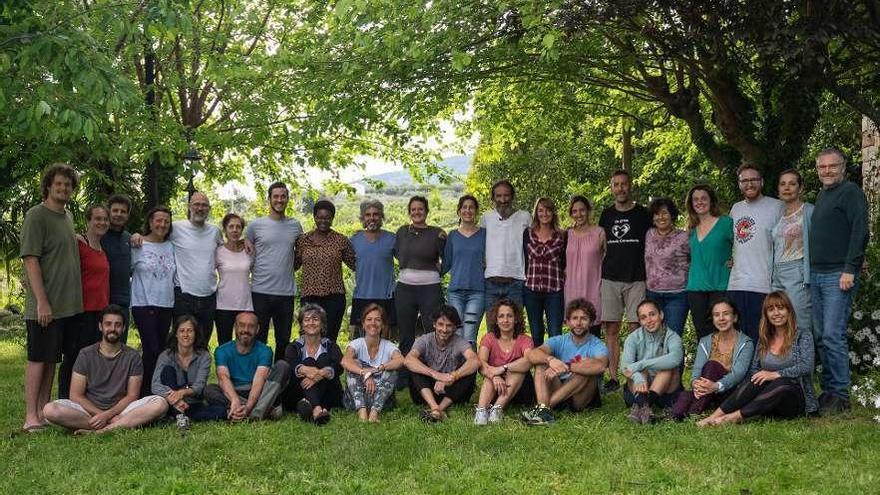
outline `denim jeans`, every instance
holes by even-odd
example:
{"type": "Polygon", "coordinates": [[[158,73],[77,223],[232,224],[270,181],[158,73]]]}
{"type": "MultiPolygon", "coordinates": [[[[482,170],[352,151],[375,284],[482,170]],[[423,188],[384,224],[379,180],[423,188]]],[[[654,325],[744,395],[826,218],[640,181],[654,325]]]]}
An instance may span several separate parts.
{"type": "Polygon", "coordinates": [[[646,289],[646,298],[652,299],[659,304],[664,314],[666,325],[680,336],[682,336],[689,309],[688,297],[687,292],[683,290],[679,292],[654,292],[646,289]]]}
{"type": "Polygon", "coordinates": [[[520,280],[514,280],[508,283],[496,283],[486,278],[485,283],[485,308],[489,308],[494,304],[496,300],[506,296],[521,305],[523,304],[523,299],[524,281],[520,280]]]}
{"type": "Polygon", "coordinates": [[[542,345],[544,341],[545,327],[550,337],[561,334],[564,311],[563,290],[547,293],[535,292],[525,287],[524,297],[525,307],[528,317],[530,330],[535,347],[542,345]],[[546,327],[544,317],[546,313],[546,327]]]}
{"type": "Polygon", "coordinates": [[[822,367],[820,386],[823,392],[831,393],[844,399],[848,399],[851,380],[847,333],[847,326],[852,310],[852,306],[859,282],[857,274],[855,280],[855,285],[848,291],[842,291],[839,287],[841,272],[827,273],[812,272],[810,283],[812,303],[814,336],[822,367]]]}
{"type": "Polygon", "coordinates": [[[805,283],[803,259],[774,264],[772,280],[772,290],[783,290],[791,300],[795,310],[798,330],[812,332],[812,319],[811,296],[809,286],[805,283]]]}
{"type": "Polygon", "coordinates": [[[478,332],[485,308],[485,292],[481,290],[463,289],[458,290],[451,290],[447,292],[448,303],[457,310],[462,321],[462,325],[457,334],[472,343],[472,348],[476,349],[476,341],[478,332]]]}

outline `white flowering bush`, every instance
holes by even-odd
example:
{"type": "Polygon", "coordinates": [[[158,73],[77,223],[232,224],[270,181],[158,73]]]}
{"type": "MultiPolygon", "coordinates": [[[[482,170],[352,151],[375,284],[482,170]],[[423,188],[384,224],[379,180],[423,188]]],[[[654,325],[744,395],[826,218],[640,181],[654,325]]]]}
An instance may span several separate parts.
{"type": "Polygon", "coordinates": [[[880,374],[876,373],[859,378],[856,378],[856,383],[852,387],[852,396],[861,405],[873,411],[874,415],[873,417],[875,421],[880,422],[880,374]]]}
{"type": "Polygon", "coordinates": [[[861,285],[854,304],[852,317],[849,323],[848,331],[850,339],[850,359],[853,376],[852,396],[858,403],[874,412],[874,419],[880,423],[880,248],[873,246],[868,248],[867,257],[869,270],[862,278],[861,285]]]}

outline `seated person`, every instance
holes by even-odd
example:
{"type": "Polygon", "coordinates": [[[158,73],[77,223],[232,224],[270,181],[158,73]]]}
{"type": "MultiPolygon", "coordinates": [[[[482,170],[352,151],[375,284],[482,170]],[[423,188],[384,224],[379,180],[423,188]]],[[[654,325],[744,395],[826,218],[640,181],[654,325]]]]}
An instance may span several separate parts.
{"type": "Polygon", "coordinates": [[[478,353],[481,365],[480,371],[484,378],[480,392],[474,420],[475,425],[484,425],[501,421],[503,417],[503,409],[508,403],[531,404],[534,400],[534,385],[530,374],[531,364],[525,354],[534,347],[530,336],[524,334],[524,320],[522,307],[507,297],[496,300],[487,313],[487,323],[488,331],[481,341],[478,353]]]}
{"type": "Polygon", "coordinates": [[[529,362],[535,366],[534,385],[538,404],[532,410],[524,412],[521,416],[521,420],[528,425],[544,425],[556,421],[551,409],[567,405],[574,411],[578,412],[588,408],[600,407],[599,384],[601,377],[608,365],[608,351],[604,343],[597,337],[590,333],[590,327],[594,324],[596,313],[594,306],[584,298],[578,298],[569,302],[565,311],[565,322],[570,332],[551,337],[544,343],[528,353],[529,362]]]}
{"type": "Polygon", "coordinates": [[[411,373],[409,384],[411,397],[414,404],[424,404],[428,407],[420,413],[424,422],[437,422],[445,419],[447,410],[452,404],[468,402],[474,391],[476,373],[480,366],[480,361],[467,340],[457,335],[455,330],[461,326],[461,320],[455,308],[449,305],[441,305],[433,316],[433,331],[417,338],[412,348],[405,358],[405,366],[411,373]]]}
{"type": "Polygon", "coordinates": [[[368,303],[359,319],[365,336],[349,342],[341,362],[342,367],[347,371],[346,389],[343,398],[343,403],[347,409],[356,411],[360,420],[378,424],[380,412],[393,406],[395,386],[397,378],[397,370],[403,366],[404,358],[395,344],[381,337],[388,333],[387,315],[383,307],[375,303],[368,303]]]}
{"type": "Polygon", "coordinates": [[[812,375],[814,367],[814,343],[811,331],[797,328],[795,311],[789,297],[783,291],[775,291],[767,295],[764,301],[759,330],[758,348],[754,354],[748,376],[712,415],[698,422],[698,426],[710,426],[731,423],[738,423],[753,417],[793,418],[816,412],[818,405],[813,388],[812,375]]]}
{"type": "Polygon", "coordinates": [[[673,419],[680,421],[691,415],[697,415],[709,410],[714,410],[736,387],[745,377],[751,363],[754,347],[752,340],[738,329],[739,313],[728,298],[722,297],[713,302],[710,309],[715,332],[702,338],[698,344],[692,374],[692,390],[683,391],[679,394],[672,411],[673,419]]]}
{"type": "Polygon", "coordinates": [[[644,424],[650,423],[654,419],[651,407],[671,407],[681,387],[679,367],[683,359],[682,339],[665,325],[663,312],[655,301],[647,299],[638,304],[637,310],[640,326],[626,338],[619,371],[627,378],[627,385],[624,389],[624,402],[632,409],[628,417],[632,422],[644,424]]]}
{"type": "Polygon", "coordinates": [[[209,404],[222,406],[226,412],[226,417],[235,422],[249,419],[277,418],[281,416],[281,409],[278,403],[280,395],[289,380],[290,370],[286,363],[282,361],[272,365],[272,351],[268,346],[255,338],[259,327],[258,317],[252,312],[244,311],[237,314],[235,321],[235,339],[220,346],[215,351],[215,359],[218,384],[206,385],[204,394],[209,404]]]}
{"type": "Polygon", "coordinates": [[[342,355],[340,348],[335,342],[325,336],[327,328],[327,316],[325,310],[317,304],[304,303],[299,311],[297,317],[300,329],[300,337],[286,346],[285,359],[294,375],[285,393],[284,402],[286,408],[296,410],[302,419],[320,425],[326,424],[331,418],[329,410],[342,405],[342,390],[339,378],[342,371],[341,363],[342,355]]]}
{"type": "Polygon", "coordinates": [[[56,400],[47,404],[43,411],[45,418],[52,423],[72,430],[76,434],[103,433],[119,428],[134,428],[151,422],[165,414],[169,405],[161,396],[151,395],[138,399],[143,377],[143,363],[137,351],[122,344],[121,337],[124,327],[124,309],[116,305],[109,305],[99,315],[99,329],[103,337],[99,342],[86,347],[80,351],[73,367],[69,399],[56,400]]]}
{"type": "Polygon", "coordinates": [[[218,420],[226,418],[226,410],[221,406],[210,406],[205,402],[203,394],[211,367],[211,357],[200,328],[194,316],[184,314],[176,319],[169,336],[167,348],[159,355],[152,381],[151,390],[153,394],[164,397],[169,406],[169,413],[177,416],[182,414],[196,421],[218,420]]]}

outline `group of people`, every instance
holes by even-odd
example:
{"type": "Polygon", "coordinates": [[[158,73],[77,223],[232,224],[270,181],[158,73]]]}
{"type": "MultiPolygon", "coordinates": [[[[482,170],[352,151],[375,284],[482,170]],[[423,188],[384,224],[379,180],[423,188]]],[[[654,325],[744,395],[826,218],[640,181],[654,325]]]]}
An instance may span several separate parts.
{"type": "Polygon", "coordinates": [[[474,421],[479,425],[499,421],[508,403],[538,404],[521,416],[529,425],[552,422],[554,408],[584,409],[601,405],[600,393],[622,388],[633,422],[651,422],[653,407],[670,407],[676,419],[719,407],[699,424],[718,424],[754,416],[837,412],[849,408],[849,368],[846,328],[868,239],[866,198],[858,186],[845,180],[845,159],[839,151],[827,148],[815,160],[822,187],[815,205],[802,202],[803,178],[794,168],[779,174],[779,199],[764,196],[762,170],[746,163],[736,173],[742,197],[725,217],[711,185],[695,185],[686,196],[687,229],[677,228],[679,210],[672,198],[656,198],[646,208],[633,200],[630,173],[616,170],[609,181],[614,200],[593,225],[591,201],[575,195],[567,207],[573,225],[562,230],[555,202],[541,197],[531,213],[514,208],[515,190],[510,181],[500,180],[491,187],[492,208],[479,217],[478,199],[467,194],[458,201],[459,226],[449,232],[428,223],[428,200],[414,195],[407,205],[410,221],[393,233],[383,229],[384,204],[371,199],[360,204],[362,229],[349,238],[332,229],[336,206],[324,199],[313,204],[314,229],[308,232],[287,213],[289,190],[280,181],[268,186],[269,215],[250,221],[229,212],[218,227],[207,222],[211,206],[205,193],[190,196],[187,219],[173,221],[170,209],[159,206],[148,211],[142,233],[127,233],[131,202],[121,195],[86,210],[87,230],[77,235],[67,206],[79,175],[64,163],[50,167],[42,179],[43,202],[28,211],[23,225],[21,253],[25,270],[27,342],[25,431],[40,431],[51,421],[85,432],[142,424],[168,413],[197,419],[275,417],[290,410],[319,425],[328,422],[332,407],[348,406],[364,421],[378,421],[381,412],[394,404],[394,390],[408,386],[414,402],[425,404],[424,421],[442,421],[450,404],[469,402],[479,373],[483,376],[474,421]],[[682,332],[689,312],[699,339],[690,390],[683,391],[682,332]],[[348,328],[352,339],[343,353],[336,342],[347,307],[342,265],[356,273],[348,328]],[[217,385],[206,385],[212,361],[206,346],[217,326],[217,385]],[[142,355],[125,346],[130,314],[140,335],[142,355]],[[820,397],[811,392],[815,348],[822,365],[820,397]],[[299,295],[299,338],[291,342],[295,295],[299,295]],[[57,363],[61,362],[57,401],[49,402],[57,363]],[[621,323],[630,329],[621,354],[621,323]],[[266,345],[270,328],[274,328],[275,352],[266,345]],[[488,333],[476,344],[485,313],[488,333]],[[448,274],[445,299],[441,280],[448,274]]]}

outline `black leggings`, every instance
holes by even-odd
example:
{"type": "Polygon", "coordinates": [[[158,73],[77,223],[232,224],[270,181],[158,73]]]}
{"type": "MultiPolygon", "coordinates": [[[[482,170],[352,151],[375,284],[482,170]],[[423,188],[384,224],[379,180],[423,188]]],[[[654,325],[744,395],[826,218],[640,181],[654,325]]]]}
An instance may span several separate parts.
{"type": "Polygon", "coordinates": [[[794,378],[781,377],[774,380],[765,382],[760,385],[756,385],[747,379],[721,404],[720,409],[727,414],[739,410],[744,419],[756,416],[764,416],[787,419],[805,415],[805,402],[802,388],[798,379],[794,378]]]}
{"type": "Polygon", "coordinates": [[[711,313],[711,305],[714,300],[727,294],[723,291],[689,291],[687,294],[688,302],[691,313],[692,320],[696,331],[698,340],[714,332],[711,313]]]}
{"type": "Polygon", "coordinates": [[[301,385],[303,378],[296,376],[296,367],[300,365],[314,367],[321,369],[327,367],[335,367],[335,363],[331,362],[328,353],[322,353],[317,359],[308,356],[300,362],[291,364],[291,379],[282,397],[282,403],[285,410],[295,411],[298,400],[305,398],[314,406],[319,405],[329,410],[334,407],[342,407],[343,392],[339,375],[335,376],[331,379],[322,379],[308,389],[304,389],[301,385]]]}
{"type": "Polygon", "coordinates": [[[217,334],[218,346],[230,341],[233,340],[235,319],[242,310],[231,310],[217,309],[215,313],[215,323],[217,330],[217,334]]]}
{"type": "Polygon", "coordinates": [[[410,351],[416,336],[432,331],[432,315],[443,302],[440,284],[424,285],[411,285],[398,282],[395,294],[395,305],[400,337],[399,349],[404,356],[410,351]]]}
{"type": "Polygon", "coordinates": [[[441,396],[432,391],[436,380],[428,376],[412,372],[409,384],[411,398],[414,404],[424,404],[426,403],[420,392],[423,389],[431,389],[435,399],[439,403],[443,397],[448,397],[455,404],[463,403],[470,400],[475,388],[476,380],[476,374],[466,375],[457,380],[451,385],[445,388],[445,395],[441,396]]]}

